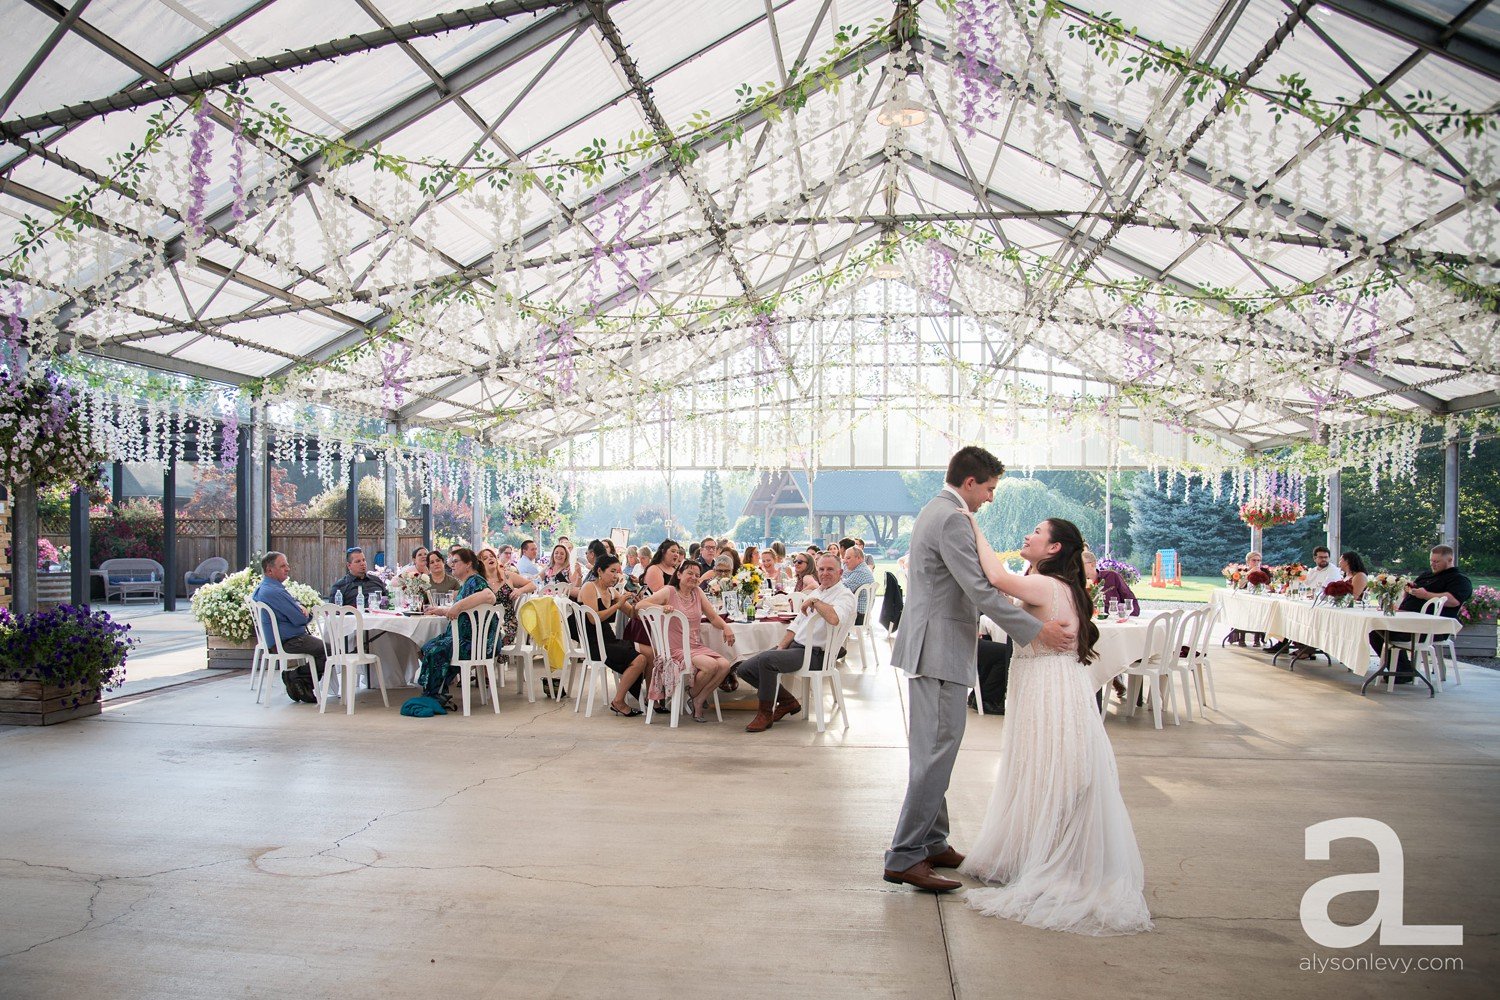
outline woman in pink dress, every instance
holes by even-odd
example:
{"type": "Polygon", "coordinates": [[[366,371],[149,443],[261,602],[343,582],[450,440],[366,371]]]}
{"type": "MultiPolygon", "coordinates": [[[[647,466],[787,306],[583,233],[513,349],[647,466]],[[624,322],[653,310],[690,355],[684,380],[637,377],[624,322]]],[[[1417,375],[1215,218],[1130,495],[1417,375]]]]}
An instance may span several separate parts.
{"type": "Polygon", "coordinates": [[[655,605],[681,612],[687,620],[688,648],[685,655],[679,628],[668,628],[670,655],[664,657],[657,650],[657,668],[652,673],[648,697],[654,700],[671,698],[680,674],[691,670],[694,675],[690,688],[692,717],[699,722],[706,722],[705,706],[708,699],[732,669],[730,661],[706,646],[701,639],[699,624],[705,620],[721,630],[726,643],[732,647],[736,639],[728,623],[714,611],[700,587],[701,567],[693,560],[682,563],[663,588],[637,604],[637,608],[655,605]]]}

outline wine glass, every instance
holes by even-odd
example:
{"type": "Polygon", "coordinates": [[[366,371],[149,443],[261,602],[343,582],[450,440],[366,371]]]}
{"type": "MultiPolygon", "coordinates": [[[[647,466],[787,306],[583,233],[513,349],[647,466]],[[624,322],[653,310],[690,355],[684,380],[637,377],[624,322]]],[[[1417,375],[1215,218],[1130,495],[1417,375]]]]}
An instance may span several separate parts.
{"type": "Polygon", "coordinates": [[[1109,599],[1107,603],[1107,619],[1114,619],[1117,615],[1119,606],[1119,602],[1114,599],[1109,599]]]}

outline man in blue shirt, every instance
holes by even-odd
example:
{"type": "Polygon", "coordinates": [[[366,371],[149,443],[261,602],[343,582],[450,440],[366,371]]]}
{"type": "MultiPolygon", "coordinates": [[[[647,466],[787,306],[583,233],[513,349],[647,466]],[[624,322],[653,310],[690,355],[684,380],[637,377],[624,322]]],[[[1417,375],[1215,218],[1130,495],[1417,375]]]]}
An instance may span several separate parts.
{"type": "MultiPolygon", "coordinates": [[[[253,600],[267,605],[276,619],[276,630],[280,637],[283,651],[306,654],[313,658],[317,676],[321,677],[326,662],[326,652],[321,641],[307,632],[311,617],[283,585],[290,575],[289,563],[283,553],[271,550],[261,560],[264,577],[252,596],[253,600]]],[[[284,672],[282,676],[289,696],[293,701],[316,704],[313,674],[305,665],[293,671],[284,672]]],[[[275,635],[269,631],[269,623],[263,621],[267,642],[275,642],[275,635]]]]}
{"type": "Polygon", "coordinates": [[[516,564],[517,571],[529,581],[533,581],[542,575],[543,569],[536,561],[538,553],[538,547],[536,541],[528,539],[522,542],[516,564]]]}
{"type": "MultiPolygon", "coordinates": [[[[864,552],[861,546],[855,544],[843,550],[842,557],[845,568],[842,575],[842,584],[852,592],[858,593],[858,587],[874,583],[874,575],[865,562],[864,552]]],[[[856,610],[855,625],[863,625],[868,609],[867,605],[870,594],[860,595],[856,610]]]]}

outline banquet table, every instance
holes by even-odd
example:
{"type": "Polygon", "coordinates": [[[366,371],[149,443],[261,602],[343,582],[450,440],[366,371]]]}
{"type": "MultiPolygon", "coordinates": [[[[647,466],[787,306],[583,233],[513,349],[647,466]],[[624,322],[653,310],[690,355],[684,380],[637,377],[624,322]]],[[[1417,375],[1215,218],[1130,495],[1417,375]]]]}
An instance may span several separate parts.
{"type": "Polygon", "coordinates": [[[415,687],[420,666],[420,649],[423,644],[448,630],[451,623],[445,618],[426,615],[407,615],[385,612],[367,612],[364,616],[367,650],[379,657],[387,687],[415,687]]]}
{"type": "Polygon", "coordinates": [[[1240,618],[1229,617],[1230,626],[1245,628],[1241,623],[1248,614],[1265,623],[1263,631],[1324,652],[1356,673],[1366,673],[1373,649],[1369,642],[1371,633],[1381,631],[1443,635],[1455,634],[1459,627],[1458,619],[1412,612],[1399,612],[1388,616],[1377,608],[1340,608],[1272,595],[1215,592],[1211,600],[1229,616],[1231,607],[1240,618]]]}
{"type": "Polygon", "coordinates": [[[1210,601],[1218,610],[1219,616],[1230,629],[1237,629],[1244,632],[1281,635],[1279,628],[1279,612],[1284,600],[1276,595],[1257,595],[1244,590],[1226,589],[1211,592],[1210,601]]]}
{"type": "Polygon", "coordinates": [[[1100,633],[1094,648],[1099,655],[1090,666],[1094,679],[1094,688],[1101,688],[1135,661],[1142,658],[1145,652],[1149,623],[1157,614],[1144,613],[1140,616],[1126,618],[1123,622],[1112,619],[1094,621],[1100,633]]]}
{"type": "Polygon", "coordinates": [[[735,643],[732,647],[725,643],[721,630],[706,621],[700,625],[700,634],[705,644],[712,650],[724,656],[733,664],[759,652],[775,648],[790,625],[790,621],[758,619],[754,622],[730,622],[735,638],[735,643]]]}

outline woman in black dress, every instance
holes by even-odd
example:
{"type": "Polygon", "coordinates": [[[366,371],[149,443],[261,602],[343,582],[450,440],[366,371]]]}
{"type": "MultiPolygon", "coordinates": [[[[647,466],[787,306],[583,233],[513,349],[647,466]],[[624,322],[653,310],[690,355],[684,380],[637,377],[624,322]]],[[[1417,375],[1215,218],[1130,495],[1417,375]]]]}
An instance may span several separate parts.
{"type": "Polygon", "coordinates": [[[628,708],[624,698],[627,693],[635,694],[639,701],[641,684],[650,657],[636,650],[635,643],[618,638],[613,627],[614,618],[621,612],[633,619],[636,613],[635,597],[617,589],[621,581],[621,565],[617,556],[605,554],[597,557],[594,566],[594,579],[584,583],[579,593],[579,603],[596,612],[600,620],[603,646],[601,651],[594,630],[590,626],[585,638],[592,659],[602,659],[610,669],[621,675],[610,709],[616,715],[632,717],[643,713],[628,708]]]}

